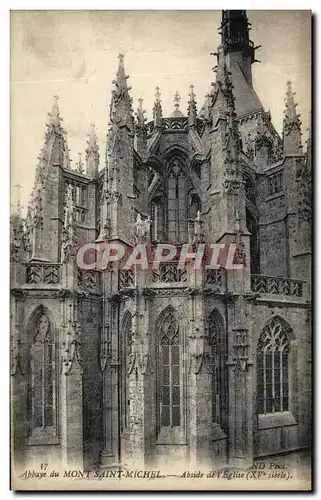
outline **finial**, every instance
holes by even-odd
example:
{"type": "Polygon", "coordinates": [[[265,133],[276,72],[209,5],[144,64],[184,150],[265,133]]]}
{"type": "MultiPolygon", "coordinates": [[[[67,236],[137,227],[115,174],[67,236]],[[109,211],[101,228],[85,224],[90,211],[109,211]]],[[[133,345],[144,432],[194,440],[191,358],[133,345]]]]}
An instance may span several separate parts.
{"type": "Polygon", "coordinates": [[[194,93],[194,86],[192,83],[190,86],[190,92],[189,97],[190,95],[190,101],[193,102],[195,101],[195,97],[196,97],[194,93]]]}
{"type": "Polygon", "coordinates": [[[58,125],[62,120],[62,118],[60,118],[59,106],[58,105],[59,96],[57,95],[53,95],[54,101],[51,113],[47,113],[50,118],[50,124],[53,125],[58,125]]]}
{"type": "Polygon", "coordinates": [[[155,100],[153,109],[153,113],[154,125],[160,127],[162,122],[162,109],[160,96],[161,96],[160,90],[158,86],[157,86],[155,90],[155,100]]]}
{"type": "Polygon", "coordinates": [[[118,58],[120,62],[120,63],[124,63],[124,58],[125,56],[123,54],[119,53],[118,58]]]}
{"type": "Polygon", "coordinates": [[[137,119],[137,124],[139,127],[143,127],[145,122],[146,120],[147,122],[147,118],[144,117],[144,113],[147,111],[143,109],[143,101],[142,97],[139,97],[138,100],[138,106],[136,115],[137,119]]]}
{"type": "Polygon", "coordinates": [[[178,110],[180,103],[181,98],[177,90],[176,92],[173,99],[176,110],[178,110]]]}
{"type": "Polygon", "coordinates": [[[155,101],[159,103],[161,102],[160,99],[161,94],[160,92],[160,88],[157,86],[155,90],[156,90],[155,97],[155,101]]]}

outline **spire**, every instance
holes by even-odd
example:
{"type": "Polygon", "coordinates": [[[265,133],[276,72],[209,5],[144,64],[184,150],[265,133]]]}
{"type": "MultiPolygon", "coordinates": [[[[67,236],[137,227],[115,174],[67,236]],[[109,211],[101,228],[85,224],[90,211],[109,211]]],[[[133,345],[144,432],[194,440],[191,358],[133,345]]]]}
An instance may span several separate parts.
{"type": "Polygon", "coordinates": [[[301,127],[300,114],[297,113],[296,108],[298,104],[294,102],[294,97],[296,93],[292,91],[292,82],[288,80],[287,84],[286,99],[285,97],[286,105],[285,103],[286,108],[284,112],[285,113],[284,122],[283,120],[284,126],[284,130],[287,136],[289,134],[293,126],[301,131],[301,127]]]}
{"type": "Polygon", "coordinates": [[[58,133],[62,133],[61,121],[62,122],[63,121],[61,117],[60,118],[60,113],[58,103],[58,99],[59,99],[58,95],[53,95],[54,101],[51,112],[47,113],[50,119],[49,118],[49,123],[46,123],[47,130],[46,133],[46,140],[50,137],[53,132],[58,133]]]}
{"type": "Polygon", "coordinates": [[[84,165],[82,159],[82,153],[80,152],[78,152],[78,162],[76,163],[77,171],[82,174],[84,173],[84,165]]]}
{"type": "Polygon", "coordinates": [[[197,112],[196,102],[195,97],[196,97],[194,93],[194,86],[192,85],[190,85],[190,92],[189,96],[190,98],[188,104],[188,117],[189,125],[191,126],[196,124],[197,112]]]}
{"type": "Polygon", "coordinates": [[[227,69],[226,59],[223,51],[220,51],[218,58],[218,64],[213,69],[216,74],[216,83],[215,87],[220,90],[224,98],[225,102],[225,111],[235,114],[235,101],[233,93],[233,85],[230,77],[232,73],[227,69]]]}
{"type": "Polygon", "coordinates": [[[60,113],[58,103],[59,97],[58,95],[54,95],[54,102],[53,104],[51,113],[48,113],[48,116],[50,116],[50,124],[53,125],[59,125],[60,121],[62,121],[62,118],[60,118],[60,113]]]}
{"type": "Polygon", "coordinates": [[[141,158],[145,154],[147,146],[147,133],[145,123],[148,119],[143,114],[147,112],[143,108],[143,99],[140,97],[138,100],[138,106],[136,114],[136,148],[137,152],[141,155],[141,158]]]}
{"type": "Polygon", "coordinates": [[[38,165],[37,163],[34,185],[31,195],[30,205],[28,208],[28,212],[27,221],[29,226],[28,231],[32,237],[31,242],[31,258],[36,259],[42,256],[42,231],[44,226],[43,199],[45,192],[45,178],[46,168],[48,161],[48,153],[47,153],[46,147],[41,149],[38,159],[38,165]]]}
{"type": "Polygon", "coordinates": [[[60,117],[60,113],[58,103],[58,96],[54,94],[54,101],[51,112],[48,115],[50,119],[46,125],[47,129],[45,135],[45,148],[47,144],[50,147],[51,151],[48,150],[48,157],[50,157],[52,167],[53,166],[64,166],[64,130],[61,123],[64,120],[60,117]]]}
{"type": "Polygon", "coordinates": [[[216,87],[217,97],[212,108],[213,126],[220,123],[223,130],[222,137],[223,141],[222,145],[224,154],[224,162],[225,168],[223,185],[226,193],[230,193],[234,191],[235,186],[239,186],[242,178],[240,164],[240,146],[238,122],[235,107],[235,101],[233,93],[233,85],[230,76],[231,74],[227,67],[226,58],[221,47],[218,56],[218,65],[213,69],[216,74],[216,87]]]}
{"type": "Polygon", "coordinates": [[[64,222],[62,230],[61,255],[61,261],[64,263],[72,256],[74,249],[75,227],[74,229],[75,211],[75,207],[73,199],[72,186],[68,183],[65,194],[65,203],[64,222]]]}
{"type": "Polygon", "coordinates": [[[181,98],[177,90],[173,98],[175,109],[171,116],[172,117],[182,117],[184,116],[182,112],[179,109],[180,102],[181,98]]]}
{"type": "Polygon", "coordinates": [[[63,130],[64,146],[63,165],[64,168],[70,170],[71,168],[71,163],[72,161],[70,157],[70,150],[68,146],[68,135],[66,130],[64,128],[63,130]]]}
{"type": "Polygon", "coordinates": [[[141,128],[144,127],[144,123],[145,123],[147,119],[144,117],[144,113],[146,113],[146,110],[143,110],[143,99],[140,97],[138,100],[138,106],[136,115],[137,119],[137,126],[141,128]]]}
{"type": "Polygon", "coordinates": [[[156,91],[155,96],[155,100],[153,110],[153,115],[154,123],[155,127],[159,127],[161,126],[162,114],[162,109],[160,96],[161,96],[160,90],[158,86],[157,86],[155,90],[156,91]]]}
{"type": "Polygon", "coordinates": [[[91,177],[95,177],[98,173],[99,163],[99,150],[98,141],[96,133],[96,129],[94,124],[91,124],[91,129],[88,135],[87,143],[87,147],[85,151],[86,155],[86,171],[87,175],[91,177]]]}
{"type": "Polygon", "coordinates": [[[124,55],[119,54],[119,64],[116,79],[112,82],[114,86],[112,93],[112,97],[110,109],[110,122],[117,125],[119,127],[126,126],[131,132],[133,128],[133,120],[132,99],[129,94],[131,87],[127,86],[127,79],[130,77],[125,73],[124,60],[124,55]]]}
{"type": "Polygon", "coordinates": [[[294,99],[295,94],[292,90],[292,85],[291,81],[288,81],[285,102],[285,107],[283,123],[283,132],[284,148],[285,154],[302,154],[301,135],[301,125],[300,114],[296,111],[297,104],[294,99]]]}
{"type": "Polygon", "coordinates": [[[287,135],[291,130],[292,126],[296,126],[299,129],[301,125],[301,121],[299,120],[300,114],[297,113],[296,108],[298,104],[294,102],[294,97],[296,93],[292,91],[292,82],[288,80],[287,84],[287,88],[285,102],[286,110],[285,108],[284,126],[287,130],[286,131],[287,135]]]}

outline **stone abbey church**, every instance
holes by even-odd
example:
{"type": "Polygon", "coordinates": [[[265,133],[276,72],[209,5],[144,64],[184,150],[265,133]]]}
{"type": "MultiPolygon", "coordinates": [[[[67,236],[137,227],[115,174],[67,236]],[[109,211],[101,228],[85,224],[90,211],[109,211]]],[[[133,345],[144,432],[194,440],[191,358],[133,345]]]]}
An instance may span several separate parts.
{"type": "Polygon", "coordinates": [[[248,466],[256,458],[309,448],[311,438],[311,334],[310,330],[311,210],[311,139],[301,145],[301,124],[291,83],[284,81],[285,109],[281,136],[274,128],[269,111],[265,110],[252,84],[252,66],[257,48],[249,37],[249,23],[246,11],[222,11],[221,42],[216,54],[215,79],[206,98],[197,104],[192,86],[187,111],[180,109],[178,95],[171,116],[163,117],[160,90],[156,89],[152,121],[147,122],[141,101],[135,114],[121,54],[112,92],[106,150],[100,154],[94,125],[87,140],[86,159],[72,168],[65,131],[56,96],[46,126],[44,145],[40,152],[30,204],[25,219],[18,213],[11,215],[11,394],[12,456],[15,466],[38,469],[40,462],[81,469],[140,466],[157,468],[178,463],[189,467],[248,466]],[[137,219],[151,224],[146,238],[153,249],[159,243],[174,243],[179,250],[183,243],[236,244],[242,269],[194,269],[188,264],[182,271],[175,260],[163,264],[159,269],[123,269],[119,262],[113,262],[104,269],[83,269],[77,266],[77,250],[87,243],[120,243],[131,249],[136,243],[137,219]]]}

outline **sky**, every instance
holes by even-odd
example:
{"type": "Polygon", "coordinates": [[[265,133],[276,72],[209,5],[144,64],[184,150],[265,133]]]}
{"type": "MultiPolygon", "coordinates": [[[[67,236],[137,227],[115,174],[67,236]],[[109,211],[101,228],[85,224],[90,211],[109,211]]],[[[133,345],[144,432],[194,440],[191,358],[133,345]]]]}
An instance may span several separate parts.
{"type": "MultiPolygon", "coordinates": [[[[86,139],[92,123],[96,124],[101,156],[101,169],[104,165],[105,147],[112,83],[117,71],[119,53],[123,53],[135,111],[141,96],[148,120],[152,119],[152,111],[156,86],[160,86],[163,111],[163,116],[169,116],[174,109],[173,96],[177,90],[181,97],[180,110],[186,114],[189,86],[193,83],[199,110],[215,76],[212,70],[217,61],[210,53],[215,51],[220,42],[218,31],[222,11],[11,11],[11,205],[16,205],[19,191],[22,205],[25,212],[33,185],[38,155],[44,143],[45,124],[53,102],[53,95],[58,94],[60,113],[68,133],[68,139],[74,166],[78,159],[77,152],[82,152],[85,160],[86,139]]],[[[292,81],[302,122],[303,142],[307,139],[307,129],[310,123],[311,95],[311,52],[310,11],[248,11],[248,17],[253,26],[250,35],[256,45],[262,45],[255,55],[262,62],[253,64],[253,84],[266,110],[270,110],[275,128],[281,133],[287,79],[292,81]]]]}

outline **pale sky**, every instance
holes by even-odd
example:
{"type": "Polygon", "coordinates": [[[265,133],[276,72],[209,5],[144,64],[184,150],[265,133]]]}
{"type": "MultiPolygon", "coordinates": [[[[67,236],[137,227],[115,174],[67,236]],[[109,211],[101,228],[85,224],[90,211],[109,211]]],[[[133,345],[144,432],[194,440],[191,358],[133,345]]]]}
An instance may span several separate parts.
{"type": "MultiPolygon", "coordinates": [[[[99,139],[102,169],[104,165],[105,146],[112,82],[116,75],[119,53],[125,54],[125,65],[135,112],[139,96],[143,98],[147,119],[151,119],[156,85],[160,86],[164,117],[173,112],[173,96],[177,90],[181,96],[181,112],[186,113],[189,90],[189,85],[193,83],[199,110],[215,74],[211,71],[217,60],[209,52],[214,52],[221,41],[217,31],[221,18],[221,11],[12,11],[11,16],[11,168],[12,204],[16,203],[18,190],[13,186],[21,184],[21,205],[27,206],[33,184],[38,155],[44,143],[45,123],[52,105],[54,93],[59,95],[60,113],[67,131],[74,168],[79,150],[85,159],[86,139],[91,123],[95,123],[99,139]]],[[[270,109],[275,128],[281,133],[287,79],[292,80],[302,121],[303,142],[307,137],[306,130],[310,123],[311,57],[310,11],[248,11],[249,20],[252,24],[251,38],[256,45],[262,45],[255,55],[262,62],[252,65],[254,86],[266,110],[270,109]]]]}

